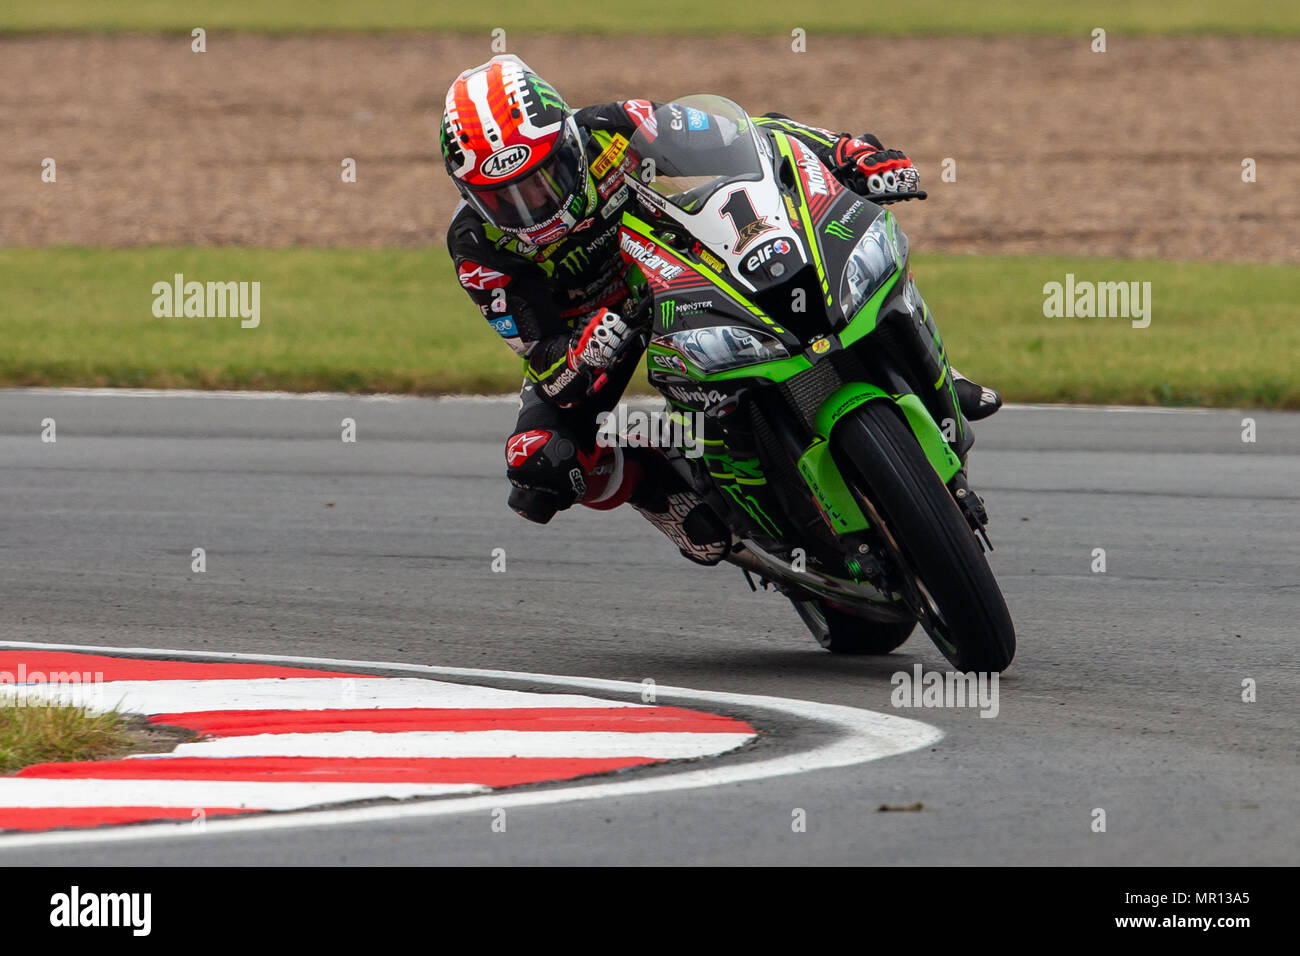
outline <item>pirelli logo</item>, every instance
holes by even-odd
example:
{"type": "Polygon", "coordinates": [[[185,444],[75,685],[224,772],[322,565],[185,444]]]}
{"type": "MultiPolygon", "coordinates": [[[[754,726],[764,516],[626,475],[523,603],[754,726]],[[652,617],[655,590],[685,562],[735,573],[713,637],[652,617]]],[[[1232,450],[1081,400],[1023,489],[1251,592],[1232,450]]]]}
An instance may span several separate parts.
{"type": "Polygon", "coordinates": [[[628,140],[620,134],[614,134],[610,143],[591,165],[591,173],[597,178],[602,177],[621,160],[628,145],[628,140]]]}

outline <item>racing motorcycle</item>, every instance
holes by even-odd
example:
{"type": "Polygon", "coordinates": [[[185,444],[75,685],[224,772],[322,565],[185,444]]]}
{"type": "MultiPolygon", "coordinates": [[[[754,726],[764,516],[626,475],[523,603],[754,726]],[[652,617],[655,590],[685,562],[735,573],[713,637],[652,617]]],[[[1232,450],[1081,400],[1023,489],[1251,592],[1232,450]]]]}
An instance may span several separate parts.
{"type": "Polygon", "coordinates": [[[987,518],[983,503],[968,484],[963,463],[973,439],[958,406],[951,371],[936,324],[909,271],[908,239],[884,203],[926,195],[892,193],[887,179],[863,183],[865,196],[845,187],[811,149],[784,132],[757,126],[737,104],[718,96],[694,94],[660,106],[629,140],[623,178],[640,199],[638,213],[625,212],[618,237],[629,275],[651,383],[685,424],[697,423],[702,456],[671,455],[675,466],[734,532],[727,560],[786,595],[820,644],[834,653],[887,654],[908,639],[918,622],[950,663],[960,671],[1002,672],[1016,650],[1013,622],[984,554],[987,518]]]}

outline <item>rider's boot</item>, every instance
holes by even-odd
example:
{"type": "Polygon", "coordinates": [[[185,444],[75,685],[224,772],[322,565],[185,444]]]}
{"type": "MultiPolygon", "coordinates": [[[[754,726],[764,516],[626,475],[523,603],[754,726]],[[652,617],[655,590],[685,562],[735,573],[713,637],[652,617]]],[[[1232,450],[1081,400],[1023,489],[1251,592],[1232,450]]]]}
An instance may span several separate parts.
{"type": "Polygon", "coordinates": [[[950,367],[960,409],[964,417],[969,421],[977,421],[992,416],[1002,405],[1001,396],[994,390],[980,385],[966,378],[954,367],[950,367]]]}
{"type": "Polygon", "coordinates": [[[713,511],[698,494],[689,489],[672,492],[666,492],[648,483],[630,498],[631,505],[670,540],[686,558],[703,565],[710,566],[718,564],[726,554],[731,542],[731,535],[713,511]]]}
{"type": "Polygon", "coordinates": [[[719,564],[731,545],[731,533],[714,512],[674,469],[667,459],[658,449],[645,447],[614,449],[618,463],[615,486],[596,500],[584,500],[583,504],[603,511],[625,500],[671,541],[685,557],[697,563],[709,566],[719,564]]]}

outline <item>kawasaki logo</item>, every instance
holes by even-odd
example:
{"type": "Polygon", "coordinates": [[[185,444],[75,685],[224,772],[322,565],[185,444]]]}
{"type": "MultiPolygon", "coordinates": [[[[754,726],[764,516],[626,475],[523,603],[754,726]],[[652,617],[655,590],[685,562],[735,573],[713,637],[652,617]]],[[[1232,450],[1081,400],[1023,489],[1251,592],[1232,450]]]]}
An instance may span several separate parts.
{"type": "Polygon", "coordinates": [[[826,234],[842,240],[848,241],[852,239],[853,235],[850,229],[838,221],[835,221],[828,224],[825,229],[826,234]]]}
{"type": "Polygon", "coordinates": [[[531,147],[521,144],[500,150],[490,155],[480,164],[479,172],[486,177],[494,179],[506,178],[525,165],[531,154],[531,147]]]}

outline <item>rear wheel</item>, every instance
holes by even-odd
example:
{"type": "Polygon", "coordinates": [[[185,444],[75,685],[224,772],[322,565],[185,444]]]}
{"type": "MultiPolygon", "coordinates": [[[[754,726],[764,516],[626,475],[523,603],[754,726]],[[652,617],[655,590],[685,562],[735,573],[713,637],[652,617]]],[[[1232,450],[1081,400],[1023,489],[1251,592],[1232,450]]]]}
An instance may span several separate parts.
{"type": "Polygon", "coordinates": [[[944,655],[960,671],[1000,672],[1010,664],[1015,652],[1015,629],[999,588],[971,528],[899,414],[884,401],[870,401],[856,409],[837,425],[831,441],[845,475],[869,509],[878,513],[888,545],[912,578],[912,599],[921,612],[921,622],[944,655]]]}
{"type": "Polygon", "coordinates": [[[834,653],[865,655],[884,655],[892,652],[906,641],[915,627],[915,622],[889,623],[867,620],[837,609],[822,599],[790,596],[796,611],[822,647],[834,653]]]}

